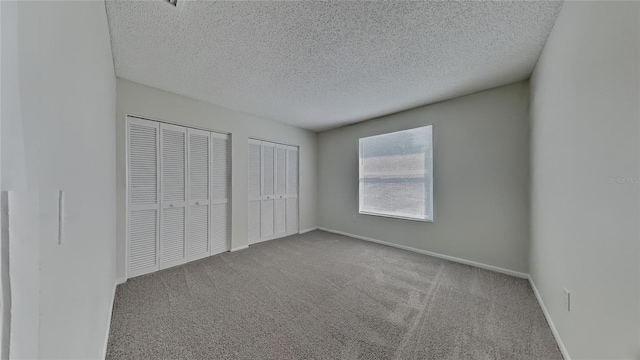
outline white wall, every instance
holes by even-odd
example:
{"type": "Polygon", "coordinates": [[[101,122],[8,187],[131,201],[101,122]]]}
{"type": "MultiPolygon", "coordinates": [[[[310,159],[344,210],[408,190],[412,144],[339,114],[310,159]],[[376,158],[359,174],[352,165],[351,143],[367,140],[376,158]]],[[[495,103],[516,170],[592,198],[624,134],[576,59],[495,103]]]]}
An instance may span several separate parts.
{"type": "Polygon", "coordinates": [[[531,119],[532,169],[531,275],[566,348],[573,359],[590,359],[640,358],[640,292],[639,175],[640,146],[639,127],[640,77],[639,36],[640,3],[636,2],[565,2],[532,77],[531,119]],[[564,310],[563,287],[571,291],[571,313],[564,310]]]}
{"type": "MultiPolygon", "coordinates": [[[[27,356],[13,351],[10,356],[32,358],[35,352],[41,358],[101,358],[103,354],[115,279],[115,79],[104,2],[57,2],[18,2],[11,5],[16,8],[18,61],[13,66],[20,76],[11,89],[19,92],[19,123],[11,128],[21,130],[7,134],[18,137],[16,149],[24,149],[24,163],[13,168],[26,170],[22,182],[26,183],[27,195],[10,197],[10,213],[13,199],[17,209],[29,205],[28,213],[37,221],[28,223],[36,237],[36,249],[19,259],[14,259],[14,244],[33,240],[33,236],[18,238],[11,236],[12,276],[14,267],[37,256],[39,247],[39,296],[30,294],[37,297],[35,314],[39,317],[39,331],[35,336],[37,344],[27,356]],[[66,234],[62,244],[58,246],[58,189],[66,192],[66,234]]],[[[17,289],[34,285],[17,280],[12,282],[13,295],[17,289]]],[[[2,176],[3,185],[22,186],[16,179],[2,176]]],[[[12,330],[21,323],[12,313],[12,330]]],[[[3,167],[7,158],[3,140],[3,167]]],[[[3,77],[3,95],[6,86],[3,77]]]]}
{"type": "Polygon", "coordinates": [[[125,209],[126,199],[126,115],[129,114],[191,126],[201,127],[222,132],[231,133],[232,169],[231,210],[232,219],[231,234],[232,249],[248,245],[248,138],[251,137],[299,146],[300,179],[299,198],[299,228],[303,230],[316,227],[316,194],[317,162],[316,157],[317,137],[316,133],[223,108],[118,78],[117,83],[117,203],[118,214],[117,221],[118,245],[118,278],[125,278],[125,259],[126,213],[125,209]]]}
{"type": "Polygon", "coordinates": [[[473,261],[520,272],[528,272],[529,174],[528,82],[514,84],[427,106],[321,133],[319,137],[318,224],[322,227],[473,261]],[[422,126],[433,123],[434,151],[434,223],[426,223],[357,214],[355,223],[352,218],[358,211],[358,138],[422,126]]]}

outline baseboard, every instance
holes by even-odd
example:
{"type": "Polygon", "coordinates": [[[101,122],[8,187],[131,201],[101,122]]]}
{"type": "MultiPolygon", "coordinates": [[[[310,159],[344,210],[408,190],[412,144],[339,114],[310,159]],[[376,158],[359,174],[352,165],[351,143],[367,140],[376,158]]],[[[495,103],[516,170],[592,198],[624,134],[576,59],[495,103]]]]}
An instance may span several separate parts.
{"type": "Polygon", "coordinates": [[[234,248],[231,249],[230,252],[234,252],[246,249],[250,246],[248,245],[244,245],[246,246],[242,246],[234,248]]]}
{"type": "Polygon", "coordinates": [[[110,304],[108,317],[108,321],[106,331],[104,343],[103,348],[103,359],[106,359],[110,330],[111,321],[113,313],[115,298],[116,289],[119,284],[126,282],[126,279],[117,279],[114,283],[110,304]]]}
{"type": "Polygon", "coordinates": [[[407,246],[392,243],[367,237],[321,227],[318,227],[319,230],[325,231],[358,239],[372,242],[405,250],[414,252],[439,258],[476,267],[517,277],[527,279],[529,278],[528,274],[511,270],[477,262],[451,256],[428,251],[407,246]]]}
{"type": "Polygon", "coordinates": [[[318,227],[311,227],[313,228],[309,228],[304,230],[300,230],[299,233],[300,234],[302,234],[313,231],[318,229],[318,227]]]}
{"type": "Polygon", "coordinates": [[[570,356],[557,330],[551,317],[533,280],[529,274],[528,279],[531,287],[541,308],[549,326],[556,341],[560,350],[564,360],[571,360],[570,356]]]}

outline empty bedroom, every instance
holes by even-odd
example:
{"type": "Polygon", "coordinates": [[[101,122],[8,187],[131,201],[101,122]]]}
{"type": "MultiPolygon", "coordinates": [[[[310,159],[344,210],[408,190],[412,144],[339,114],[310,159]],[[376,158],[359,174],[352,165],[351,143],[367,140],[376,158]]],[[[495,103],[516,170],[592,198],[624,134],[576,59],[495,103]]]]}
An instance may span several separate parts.
{"type": "Polygon", "coordinates": [[[229,1],[173,0],[17,1],[0,1],[0,286],[0,359],[433,359],[553,360],[558,359],[640,359],[640,1],[229,1]]]}

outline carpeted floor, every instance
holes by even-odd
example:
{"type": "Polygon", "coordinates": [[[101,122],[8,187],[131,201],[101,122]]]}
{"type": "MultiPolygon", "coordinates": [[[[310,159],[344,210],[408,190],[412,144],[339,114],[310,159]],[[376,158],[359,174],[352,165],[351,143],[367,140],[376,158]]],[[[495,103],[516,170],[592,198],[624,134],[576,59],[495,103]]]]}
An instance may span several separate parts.
{"type": "Polygon", "coordinates": [[[563,359],[528,282],[517,278],[398,249],[320,231],[265,242],[235,253],[225,253],[195,262],[129,280],[117,289],[108,348],[107,359],[526,359],[563,359]]]}

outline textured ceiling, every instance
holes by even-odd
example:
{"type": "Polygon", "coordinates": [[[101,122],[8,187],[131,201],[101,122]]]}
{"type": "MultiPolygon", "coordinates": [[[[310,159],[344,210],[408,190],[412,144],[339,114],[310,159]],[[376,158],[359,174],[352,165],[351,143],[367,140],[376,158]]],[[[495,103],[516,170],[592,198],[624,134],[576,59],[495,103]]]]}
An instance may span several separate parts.
{"type": "Polygon", "coordinates": [[[147,1],[107,0],[106,5],[110,28],[116,73],[119,77],[218,105],[316,131],[340,126],[528,78],[550,31],[562,3],[554,1],[504,1],[365,2],[351,1],[329,2],[305,2],[187,1],[180,11],[161,0],[147,1]]]}

